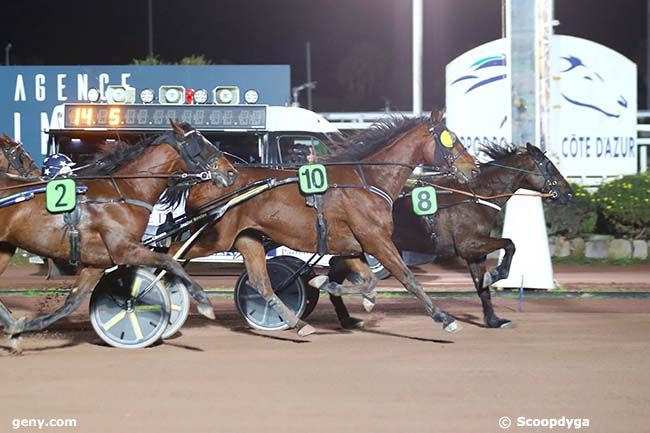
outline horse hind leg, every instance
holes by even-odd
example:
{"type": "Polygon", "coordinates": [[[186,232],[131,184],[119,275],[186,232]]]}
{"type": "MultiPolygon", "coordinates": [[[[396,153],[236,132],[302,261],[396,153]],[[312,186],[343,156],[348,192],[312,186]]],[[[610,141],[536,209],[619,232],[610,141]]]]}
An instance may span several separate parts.
{"type": "Polygon", "coordinates": [[[375,288],[378,281],[368,265],[362,258],[340,258],[334,257],[330,263],[330,271],[327,276],[321,275],[310,280],[309,284],[316,288],[326,291],[332,296],[336,296],[361,294],[363,297],[363,305],[368,313],[374,308],[376,296],[375,288]],[[352,285],[344,285],[343,282],[346,278],[352,285]]]}
{"type": "Polygon", "coordinates": [[[274,292],[271,283],[266,266],[266,256],[263,244],[260,240],[252,235],[246,234],[241,234],[235,242],[235,246],[242,255],[249,277],[249,284],[266,300],[268,304],[282,319],[286,323],[292,328],[296,329],[299,336],[303,337],[314,333],[315,329],[311,326],[297,317],[279,298],[274,292]]]}
{"type": "Polygon", "coordinates": [[[198,311],[207,318],[214,320],[216,317],[212,306],[207,295],[204,291],[202,287],[193,281],[182,266],[169,255],[152,251],[138,242],[130,242],[120,239],[116,241],[108,235],[102,234],[102,238],[107,247],[114,263],[145,266],[164,270],[180,279],[186,287],[191,295],[196,301],[198,311]]]}
{"type": "MultiPolygon", "coordinates": [[[[346,278],[358,285],[365,283],[365,287],[361,287],[361,292],[364,293],[364,308],[369,301],[366,300],[365,294],[374,301],[375,296],[374,288],[376,284],[376,278],[365,261],[360,258],[346,259],[335,257],[330,262],[330,270],[328,274],[329,279],[334,283],[342,287],[343,282],[346,278]],[[364,281],[364,275],[368,276],[364,281]]],[[[341,296],[330,293],[329,297],[332,304],[334,306],[337,317],[341,325],[345,329],[349,329],[360,328],[364,326],[363,320],[350,316],[347,308],[341,296]]]]}
{"type": "Polygon", "coordinates": [[[482,303],[484,322],[486,327],[491,328],[508,328],[512,326],[512,322],[510,320],[501,318],[496,315],[494,309],[491,299],[490,286],[488,283],[486,286],[484,279],[486,275],[491,275],[485,269],[485,258],[483,257],[482,259],[474,261],[468,261],[468,265],[477,293],[482,303]]]}
{"type": "Polygon", "coordinates": [[[68,316],[78,308],[86,295],[94,288],[103,275],[103,269],[93,268],[84,268],[77,279],[74,287],[68,295],[63,306],[51,313],[37,317],[25,323],[21,332],[30,332],[39,331],[46,328],[60,319],[68,316]]]}

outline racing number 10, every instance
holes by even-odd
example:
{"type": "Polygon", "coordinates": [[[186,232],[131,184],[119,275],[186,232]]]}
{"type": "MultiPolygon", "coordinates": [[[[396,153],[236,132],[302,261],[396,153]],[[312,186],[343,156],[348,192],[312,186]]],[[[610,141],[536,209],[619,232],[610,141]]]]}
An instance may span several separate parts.
{"type": "Polygon", "coordinates": [[[308,164],[300,167],[298,172],[300,189],[303,193],[307,194],[322,193],[328,189],[328,185],[327,174],[325,166],[321,164],[308,164]]]}
{"type": "Polygon", "coordinates": [[[417,215],[433,215],[437,210],[437,198],[435,188],[431,186],[419,187],[413,189],[411,193],[413,212],[417,215]]]}

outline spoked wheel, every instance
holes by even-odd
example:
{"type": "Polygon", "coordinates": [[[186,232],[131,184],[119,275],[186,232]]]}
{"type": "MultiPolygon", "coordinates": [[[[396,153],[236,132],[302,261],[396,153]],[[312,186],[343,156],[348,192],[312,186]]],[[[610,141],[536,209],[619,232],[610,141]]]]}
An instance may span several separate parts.
{"type": "Polygon", "coordinates": [[[190,308],[190,298],[189,293],[184,284],[177,279],[165,280],[171,303],[171,308],[169,322],[167,327],[162,336],[163,339],[167,339],[171,337],[179,331],[186,321],[188,317],[190,308]]]}
{"type": "Polygon", "coordinates": [[[146,347],[160,339],[168,325],[170,314],[170,298],[164,283],[158,282],[149,291],[144,291],[155,279],[155,275],[147,270],[139,267],[120,267],[113,271],[104,275],[93,291],[90,301],[90,315],[91,323],[95,331],[104,342],[115,347],[132,349],[146,347]]]}
{"type": "MultiPolygon", "coordinates": [[[[319,291],[309,286],[306,282],[313,277],[313,273],[310,269],[299,276],[298,271],[305,262],[293,256],[278,256],[267,260],[267,268],[272,285],[277,296],[298,316],[303,318],[313,311],[318,300],[319,291]]],[[[246,271],[239,278],[235,287],[235,303],[238,310],[251,327],[262,330],[285,330],[289,327],[258,293],[255,289],[248,285],[248,275],[246,271]]]]}

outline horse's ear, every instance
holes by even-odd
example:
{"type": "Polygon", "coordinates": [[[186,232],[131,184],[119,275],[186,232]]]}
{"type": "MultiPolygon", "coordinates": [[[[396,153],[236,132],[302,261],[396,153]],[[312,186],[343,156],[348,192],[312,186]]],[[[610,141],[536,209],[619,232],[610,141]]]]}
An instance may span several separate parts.
{"type": "Polygon", "coordinates": [[[537,147],[533,145],[529,142],[528,143],[527,141],[526,146],[528,153],[533,154],[543,154],[541,150],[537,147]]]}
{"type": "Polygon", "coordinates": [[[431,113],[430,119],[433,125],[436,125],[444,122],[445,114],[445,110],[443,109],[441,110],[432,110],[431,113]]]}
{"type": "Polygon", "coordinates": [[[169,120],[172,129],[176,134],[183,135],[186,133],[180,125],[180,123],[175,120],[170,118],[169,120]]]}

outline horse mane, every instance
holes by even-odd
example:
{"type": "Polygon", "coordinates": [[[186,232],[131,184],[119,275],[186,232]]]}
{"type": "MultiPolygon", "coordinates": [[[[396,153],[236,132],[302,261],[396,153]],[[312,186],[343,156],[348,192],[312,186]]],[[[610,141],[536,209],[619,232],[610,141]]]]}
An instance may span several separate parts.
{"type": "Polygon", "coordinates": [[[375,122],[370,128],[344,141],[333,145],[333,153],[328,157],[323,159],[329,162],[334,162],[357,161],[367,157],[392,143],[394,139],[410,129],[423,124],[427,121],[427,117],[410,118],[403,116],[392,116],[392,117],[375,122]]]}
{"type": "Polygon", "coordinates": [[[165,141],[171,134],[165,133],[158,136],[147,137],[134,144],[129,144],[125,142],[118,141],[111,145],[111,150],[90,166],[82,169],[77,172],[80,175],[109,175],[126,163],[130,162],[143,153],[146,148],[153,145],[158,145],[165,141]]]}
{"type": "Polygon", "coordinates": [[[480,163],[480,168],[488,166],[494,161],[501,161],[522,152],[523,148],[512,144],[502,145],[495,142],[489,142],[491,143],[483,144],[480,148],[480,150],[493,160],[484,163],[480,163]]]}

